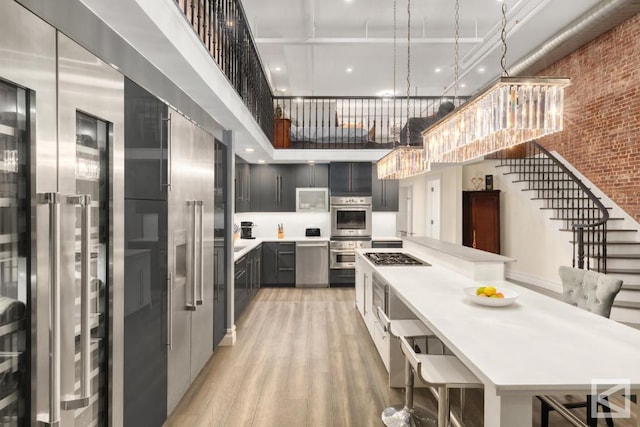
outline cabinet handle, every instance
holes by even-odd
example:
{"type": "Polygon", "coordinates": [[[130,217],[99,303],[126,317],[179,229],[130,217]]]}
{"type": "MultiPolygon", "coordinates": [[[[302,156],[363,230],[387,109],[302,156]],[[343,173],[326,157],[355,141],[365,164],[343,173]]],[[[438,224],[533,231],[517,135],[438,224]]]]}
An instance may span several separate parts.
{"type": "Polygon", "coordinates": [[[199,266],[198,268],[199,272],[199,286],[200,298],[196,300],[196,305],[202,305],[204,297],[204,282],[203,278],[204,268],[204,252],[203,254],[204,246],[203,242],[204,238],[203,218],[204,214],[204,200],[197,201],[199,208],[199,260],[198,258],[199,266]]]}
{"type": "Polygon", "coordinates": [[[167,286],[168,288],[167,293],[168,297],[167,304],[167,346],[171,352],[172,349],[172,320],[173,316],[172,313],[173,291],[172,286],[173,282],[172,277],[172,273],[169,271],[167,279],[167,286]]]}
{"type": "Polygon", "coordinates": [[[59,193],[52,192],[38,194],[38,200],[40,204],[47,204],[49,208],[49,285],[50,289],[49,300],[50,309],[49,326],[49,420],[41,420],[50,426],[59,426],[60,422],[60,328],[60,282],[59,278],[60,226],[59,218],[60,210],[59,201],[60,197],[59,193]]]}
{"type": "Polygon", "coordinates": [[[160,126],[161,129],[160,140],[161,157],[160,174],[161,192],[164,187],[167,187],[168,191],[171,191],[172,179],[172,161],[171,148],[172,144],[171,133],[172,124],[171,119],[171,114],[169,114],[167,118],[162,118],[160,126]],[[167,122],[167,163],[167,181],[168,182],[164,183],[162,177],[162,161],[164,157],[162,150],[163,149],[162,142],[162,136],[163,122],[167,122]]]}
{"type": "Polygon", "coordinates": [[[90,386],[90,373],[91,369],[90,348],[90,315],[89,311],[90,297],[90,251],[91,217],[91,195],[81,195],[79,196],[73,196],[68,198],[68,203],[74,205],[80,205],[82,214],[81,221],[81,293],[80,338],[81,382],[80,396],[71,396],[71,398],[62,401],[62,408],[66,410],[82,408],[88,406],[91,393],[90,386]]]}
{"type": "Polygon", "coordinates": [[[366,292],[367,286],[367,276],[363,276],[363,312],[366,317],[367,311],[367,302],[366,304],[367,299],[366,296],[367,296],[366,292]]]}

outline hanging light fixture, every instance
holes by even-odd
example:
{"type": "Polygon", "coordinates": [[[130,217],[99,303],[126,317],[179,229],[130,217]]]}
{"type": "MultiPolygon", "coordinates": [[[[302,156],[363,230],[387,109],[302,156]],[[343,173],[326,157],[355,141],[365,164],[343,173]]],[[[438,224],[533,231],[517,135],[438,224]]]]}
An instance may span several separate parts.
{"type": "MultiPolygon", "coordinates": [[[[407,5],[408,27],[407,36],[407,106],[406,145],[396,147],[377,162],[378,179],[398,179],[405,178],[423,173],[428,171],[428,165],[425,161],[425,154],[424,147],[410,146],[410,130],[409,121],[411,104],[410,99],[410,45],[411,13],[411,5],[410,0],[408,0],[407,5]]],[[[396,3],[394,0],[394,105],[394,121],[395,119],[395,73],[396,57],[395,53],[396,45],[396,3]]]]}
{"type": "MultiPolygon", "coordinates": [[[[506,68],[506,4],[502,3],[502,50],[501,65],[503,74],[497,81],[422,133],[425,155],[428,162],[464,162],[538,138],[558,132],[563,129],[563,114],[564,88],[570,84],[570,79],[563,77],[509,77],[506,68]]],[[[455,86],[458,85],[456,74],[455,86]]]]}

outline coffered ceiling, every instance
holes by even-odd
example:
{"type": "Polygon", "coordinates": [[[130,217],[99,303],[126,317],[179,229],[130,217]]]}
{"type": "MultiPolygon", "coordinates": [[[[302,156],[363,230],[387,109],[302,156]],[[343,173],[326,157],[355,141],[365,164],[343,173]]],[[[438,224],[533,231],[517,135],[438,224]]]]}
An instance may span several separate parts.
{"type": "MultiPolygon", "coordinates": [[[[407,95],[407,0],[243,0],[243,4],[264,65],[276,94],[301,95],[371,96],[389,94],[393,88],[394,60],[394,1],[396,5],[397,38],[396,51],[396,94],[407,95]]],[[[432,95],[453,94],[454,70],[455,0],[411,0],[411,41],[410,45],[411,95],[432,95]]],[[[459,95],[471,94],[500,75],[502,2],[495,0],[459,0],[459,95]]],[[[541,45],[600,2],[596,0],[505,0],[507,7],[507,68],[533,52],[541,45]]]]}

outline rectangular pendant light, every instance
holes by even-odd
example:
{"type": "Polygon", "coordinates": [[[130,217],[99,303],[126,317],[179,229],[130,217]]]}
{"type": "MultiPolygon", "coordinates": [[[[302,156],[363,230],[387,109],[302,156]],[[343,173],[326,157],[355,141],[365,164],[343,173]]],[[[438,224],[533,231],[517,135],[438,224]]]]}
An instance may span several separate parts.
{"type": "Polygon", "coordinates": [[[401,146],[395,148],[377,162],[378,179],[401,179],[420,174],[429,171],[429,166],[425,161],[425,152],[423,147],[401,146]]]}

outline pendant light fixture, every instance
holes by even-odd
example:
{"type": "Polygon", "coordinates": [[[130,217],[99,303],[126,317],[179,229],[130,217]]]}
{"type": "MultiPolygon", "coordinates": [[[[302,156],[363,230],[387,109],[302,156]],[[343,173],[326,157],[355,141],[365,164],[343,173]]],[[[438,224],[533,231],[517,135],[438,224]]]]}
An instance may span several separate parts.
{"type": "MultiPolygon", "coordinates": [[[[463,162],[473,159],[544,136],[563,131],[563,121],[564,88],[570,84],[570,79],[563,77],[509,77],[506,68],[506,3],[502,3],[502,55],[501,59],[502,75],[497,81],[422,133],[425,155],[428,162],[463,162]]],[[[456,88],[458,83],[456,75],[456,88]]]]}
{"type": "MultiPolygon", "coordinates": [[[[377,162],[378,179],[398,179],[410,177],[428,171],[428,166],[425,161],[425,154],[424,147],[410,146],[410,128],[409,123],[411,102],[410,97],[410,80],[411,76],[410,72],[411,68],[410,56],[411,36],[411,1],[408,0],[407,5],[408,26],[407,33],[407,104],[406,145],[396,147],[377,162]]],[[[396,21],[395,17],[396,3],[394,0],[394,113],[395,111],[395,75],[396,21]]]]}

